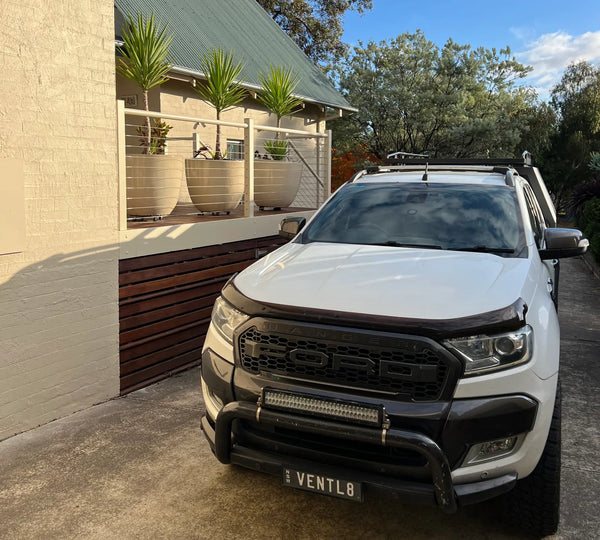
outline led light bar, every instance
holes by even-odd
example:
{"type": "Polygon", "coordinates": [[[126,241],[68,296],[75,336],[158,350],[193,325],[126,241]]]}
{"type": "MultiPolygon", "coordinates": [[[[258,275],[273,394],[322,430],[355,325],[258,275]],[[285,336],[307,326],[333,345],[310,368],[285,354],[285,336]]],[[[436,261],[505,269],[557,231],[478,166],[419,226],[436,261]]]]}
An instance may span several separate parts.
{"type": "Polygon", "coordinates": [[[313,416],[338,420],[346,422],[378,427],[382,425],[383,412],[381,407],[360,403],[337,400],[331,400],[308,394],[301,394],[269,389],[264,389],[262,399],[262,406],[266,408],[293,412],[313,416]]]}

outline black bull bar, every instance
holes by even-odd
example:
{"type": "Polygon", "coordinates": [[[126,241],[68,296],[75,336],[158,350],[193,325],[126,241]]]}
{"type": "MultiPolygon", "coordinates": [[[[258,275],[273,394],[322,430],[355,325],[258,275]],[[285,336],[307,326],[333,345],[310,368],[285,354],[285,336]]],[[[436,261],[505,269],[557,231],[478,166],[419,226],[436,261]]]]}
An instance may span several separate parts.
{"type": "Polygon", "coordinates": [[[427,460],[431,471],[434,494],[438,506],[448,513],[456,512],[457,507],[456,496],[452,482],[450,466],[440,447],[431,439],[419,433],[396,429],[376,429],[338,423],[312,417],[304,417],[278,411],[269,410],[249,402],[231,402],[224,406],[218,414],[215,431],[215,454],[219,461],[226,464],[231,462],[231,430],[233,421],[238,419],[325,436],[339,436],[350,440],[396,448],[406,449],[418,452],[427,460]]]}

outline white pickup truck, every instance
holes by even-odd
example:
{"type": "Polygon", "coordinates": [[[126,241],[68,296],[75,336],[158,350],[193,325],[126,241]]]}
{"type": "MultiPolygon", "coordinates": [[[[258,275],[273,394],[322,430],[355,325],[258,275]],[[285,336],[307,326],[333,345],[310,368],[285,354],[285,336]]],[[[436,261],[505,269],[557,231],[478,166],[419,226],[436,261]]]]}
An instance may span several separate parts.
{"type": "Polygon", "coordinates": [[[510,520],[539,537],[556,532],[559,515],[560,465],[560,410],[558,296],[558,259],[584,253],[588,243],[577,230],[556,228],[556,214],[538,170],[521,159],[471,162],[419,162],[369,168],[356,175],[336,192],[306,225],[303,218],[284,219],[279,233],[292,240],[231,279],[216,302],[202,357],[202,388],[207,411],[201,425],[218,460],[282,476],[282,485],[359,501],[378,489],[453,512],[457,507],[502,495],[510,520]]]}

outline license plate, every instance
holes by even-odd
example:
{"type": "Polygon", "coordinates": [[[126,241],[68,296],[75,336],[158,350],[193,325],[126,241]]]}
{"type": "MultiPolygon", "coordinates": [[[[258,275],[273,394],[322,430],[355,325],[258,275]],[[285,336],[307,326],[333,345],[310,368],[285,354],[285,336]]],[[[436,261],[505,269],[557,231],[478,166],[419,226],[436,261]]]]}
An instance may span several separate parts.
{"type": "Polygon", "coordinates": [[[323,474],[295,470],[284,466],[283,471],[283,485],[286,486],[340,498],[358,501],[362,501],[362,485],[358,482],[342,479],[323,474]]]}

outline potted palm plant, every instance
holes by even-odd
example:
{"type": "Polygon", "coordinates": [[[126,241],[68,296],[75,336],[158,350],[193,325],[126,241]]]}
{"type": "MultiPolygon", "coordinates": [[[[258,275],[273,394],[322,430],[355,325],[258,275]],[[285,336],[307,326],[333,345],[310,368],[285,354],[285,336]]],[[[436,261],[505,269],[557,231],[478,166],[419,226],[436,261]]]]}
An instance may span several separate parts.
{"type": "MultiPolygon", "coordinates": [[[[244,190],[244,161],[226,159],[226,152],[222,151],[221,136],[221,127],[217,123],[215,149],[207,160],[198,156],[185,160],[186,176],[189,194],[197,210],[205,212],[229,212],[235,209],[241,201],[244,190]]],[[[241,63],[234,63],[234,55],[221,49],[213,49],[201,58],[201,68],[206,78],[205,83],[194,87],[200,97],[215,108],[217,120],[221,120],[221,113],[233,107],[245,98],[247,92],[238,82],[239,75],[243,68],[241,63]]]]}
{"type": "MultiPolygon", "coordinates": [[[[132,216],[160,216],[170,214],[176,205],[183,175],[181,159],[177,156],[166,155],[165,148],[166,136],[170,127],[156,120],[153,126],[149,117],[145,117],[145,126],[140,126],[138,132],[142,137],[142,154],[127,156],[127,186],[128,214],[132,216]]],[[[140,14],[135,18],[129,17],[123,30],[123,46],[118,48],[121,58],[117,66],[118,73],[136,83],[142,91],[145,110],[149,111],[148,93],[153,88],[168,80],[166,75],[172,66],[167,60],[173,35],[167,35],[167,28],[158,29],[153,13],[148,19],[140,14]]]]}
{"type": "MultiPolygon", "coordinates": [[[[288,141],[281,137],[281,133],[277,132],[274,140],[266,140],[263,145],[269,159],[265,160],[255,161],[255,202],[260,207],[268,207],[279,208],[289,206],[295,198],[299,188],[302,171],[302,164],[288,160],[289,147],[288,141]]],[[[281,128],[281,119],[290,114],[301,105],[302,99],[296,98],[293,94],[298,82],[290,70],[280,67],[271,66],[268,75],[260,73],[259,78],[263,88],[258,94],[257,98],[271,113],[275,114],[277,121],[277,128],[281,128]]]]}

